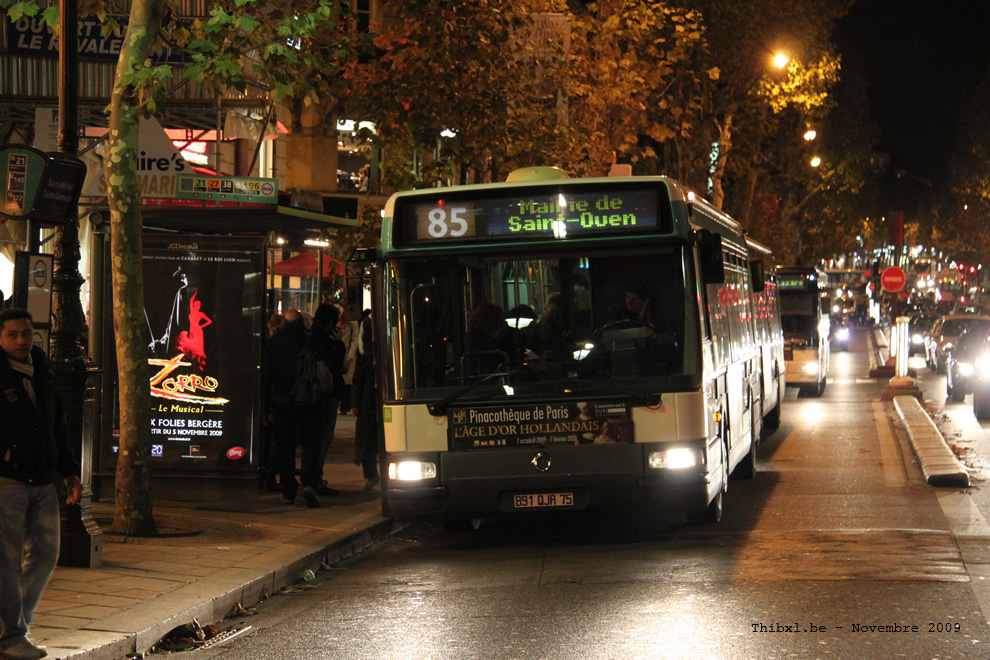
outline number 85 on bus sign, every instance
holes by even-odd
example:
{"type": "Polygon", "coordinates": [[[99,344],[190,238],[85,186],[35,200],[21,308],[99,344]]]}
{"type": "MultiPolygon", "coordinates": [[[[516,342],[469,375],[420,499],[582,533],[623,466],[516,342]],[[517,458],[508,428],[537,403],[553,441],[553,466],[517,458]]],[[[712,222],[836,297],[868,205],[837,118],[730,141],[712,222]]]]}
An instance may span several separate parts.
{"type": "Polygon", "coordinates": [[[417,236],[418,240],[471,238],[476,236],[475,215],[474,209],[468,206],[446,206],[440,205],[428,209],[418,208],[416,214],[417,236]]]}

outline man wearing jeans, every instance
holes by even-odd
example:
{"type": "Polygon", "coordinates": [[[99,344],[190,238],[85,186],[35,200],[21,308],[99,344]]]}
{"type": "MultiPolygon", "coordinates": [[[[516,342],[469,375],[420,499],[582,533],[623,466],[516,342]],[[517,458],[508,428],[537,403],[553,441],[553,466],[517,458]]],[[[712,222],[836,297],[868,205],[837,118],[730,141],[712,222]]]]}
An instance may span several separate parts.
{"type": "Polygon", "coordinates": [[[68,445],[64,417],[45,352],[33,346],[34,330],[30,313],[23,309],[11,308],[0,311],[0,434],[0,601],[0,658],[42,658],[48,653],[27,639],[28,629],[44,589],[56,565],[60,541],[60,517],[53,473],[56,469],[65,480],[69,506],[79,501],[82,491],[78,466],[68,445]]]}

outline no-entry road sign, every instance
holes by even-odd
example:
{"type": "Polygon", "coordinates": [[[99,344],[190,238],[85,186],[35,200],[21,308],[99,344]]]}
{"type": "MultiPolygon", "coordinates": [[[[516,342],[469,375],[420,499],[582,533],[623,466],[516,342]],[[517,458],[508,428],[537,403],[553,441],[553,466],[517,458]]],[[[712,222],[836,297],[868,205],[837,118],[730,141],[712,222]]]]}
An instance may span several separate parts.
{"type": "Polygon", "coordinates": [[[903,270],[895,266],[885,268],[881,275],[881,285],[883,290],[894,293],[899,291],[903,288],[906,281],[906,276],[903,270]]]}

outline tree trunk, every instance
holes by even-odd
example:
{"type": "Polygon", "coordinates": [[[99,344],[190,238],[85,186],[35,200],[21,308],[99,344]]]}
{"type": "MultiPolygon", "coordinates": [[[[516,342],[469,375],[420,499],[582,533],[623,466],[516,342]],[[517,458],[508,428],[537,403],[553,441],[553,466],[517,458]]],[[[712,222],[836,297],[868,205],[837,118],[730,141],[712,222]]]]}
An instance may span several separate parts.
{"type": "Polygon", "coordinates": [[[149,369],[144,338],[144,297],[142,263],[142,220],[136,162],[138,136],[139,98],[129,79],[132,72],[142,67],[150,52],[153,37],[159,33],[166,6],[165,0],[133,0],[127,29],[121,49],[110,108],[108,154],[105,163],[111,217],[113,312],[119,388],[120,432],[116,472],[114,521],[110,530],[131,535],[147,535],[156,533],[151,494],[151,454],[149,369]]]}
{"type": "Polygon", "coordinates": [[[724,121],[718,126],[719,132],[719,149],[714,168],[711,174],[712,184],[712,205],[717,209],[721,210],[724,202],[724,192],[722,186],[722,180],[725,172],[728,155],[731,150],[731,136],[733,116],[732,110],[725,113],[724,121]]]}

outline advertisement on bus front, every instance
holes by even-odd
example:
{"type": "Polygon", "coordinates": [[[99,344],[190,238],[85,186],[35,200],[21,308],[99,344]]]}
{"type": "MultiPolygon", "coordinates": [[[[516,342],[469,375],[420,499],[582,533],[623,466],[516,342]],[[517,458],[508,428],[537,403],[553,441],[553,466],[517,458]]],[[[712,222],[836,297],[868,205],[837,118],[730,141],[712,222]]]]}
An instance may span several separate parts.
{"type": "Polygon", "coordinates": [[[628,443],[633,441],[633,429],[628,402],[611,400],[607,401],[584,401],[576,403],[558,403],[453,409],[449,413],[449,420],[451,450],[479,450],[512,447],[528,447],[591,444],[607,444],[628,443]]]}

